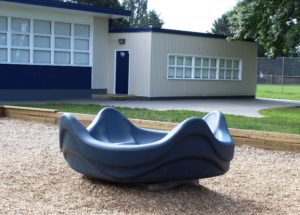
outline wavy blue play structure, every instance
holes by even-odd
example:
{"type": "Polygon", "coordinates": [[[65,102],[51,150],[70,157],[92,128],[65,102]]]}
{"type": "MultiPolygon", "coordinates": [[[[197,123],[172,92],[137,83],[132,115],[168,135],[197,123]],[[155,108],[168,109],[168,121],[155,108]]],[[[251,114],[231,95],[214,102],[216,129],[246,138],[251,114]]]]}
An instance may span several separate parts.
{"type": "Polygon", "coordinates": [[[104,108],[98,114],[91,124],[86,129],[72,114],[63,114],[60,121],[60,147],[66,161],[72,169],[89,177],[115,182],[128,183],[155,183],[173,181],[193,180],[221,175],[228,171],[232,159],[234,154],[234,142],[230,134],[223,114],[219,112],[212,112],[206,115],[203,119],[199,118],[190,118],[182,122],[169,132],[151,130],[140,128],[134,125],[116,109],[112,108],[104,108]]]}

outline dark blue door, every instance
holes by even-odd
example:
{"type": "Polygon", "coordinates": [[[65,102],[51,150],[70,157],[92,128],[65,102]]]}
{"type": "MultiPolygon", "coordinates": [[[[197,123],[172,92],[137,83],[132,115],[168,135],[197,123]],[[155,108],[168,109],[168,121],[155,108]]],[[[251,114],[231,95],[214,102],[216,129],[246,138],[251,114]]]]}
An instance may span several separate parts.
{"type": "Polygon", "coordinates": [[[129,52],[127,51],[117,51],[116,54],[116,80],[115,93],[118,94],[128,94],[128,83],[129,65],[129,52]]]}

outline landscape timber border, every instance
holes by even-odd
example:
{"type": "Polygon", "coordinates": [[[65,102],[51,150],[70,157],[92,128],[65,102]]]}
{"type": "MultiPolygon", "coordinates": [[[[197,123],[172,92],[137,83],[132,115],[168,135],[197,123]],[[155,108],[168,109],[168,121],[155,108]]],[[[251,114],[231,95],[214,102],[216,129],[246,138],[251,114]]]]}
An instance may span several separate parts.
{"type": "MultiPolygon", "coordinates": [[[[230,132],[233,137],[236,144],[239,145],[246,145],[258,148],[273,150],[288,151],[293,152],[300,153],[300,135],[270,132],[249,130],[237,129],[230,128],[230,132]]],[[[48,109],[33,108],[13,106],[7,106],[3,105],[5,106],[0,106],[0,117],[7,117],[17,119],[48,123],[57,124],[59,123],[60,118],[63,113],[56,110],[48,109]]],[[[134,119],[129,119],[136,125],[145,128],[159,130],[166,130],[168,131],[174,128],[178,124],[176,123],[155,121],[150,120],[134,119]]],[[[89,125],[93,119],[94,119],[95,115],[72,113],[75,117],[81,121],[85,126],[89,125]]]]}

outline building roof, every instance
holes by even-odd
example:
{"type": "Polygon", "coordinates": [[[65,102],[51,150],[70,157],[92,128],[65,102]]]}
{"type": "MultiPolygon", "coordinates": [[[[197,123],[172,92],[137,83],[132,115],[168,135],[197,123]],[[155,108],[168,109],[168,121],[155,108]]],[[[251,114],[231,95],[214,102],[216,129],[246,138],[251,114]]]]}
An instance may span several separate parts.
{"type": "MultiPolygon", "coordinates": [[[[181,35],[194,36],[201,37],[214,38],[221,39],[225,39],[231,35],[225,35],[209,33],[205,33],[186,31],[169,29],[155,28],[128,28],[126,29],[110,29],[109,33],[125,33],[144,32],[154,32],[172,34],[181,35]]],[[[244,41],[255,42],[252,40],[242,40],[244,41]]]]}
{"type": "Polygon", "coordinates": [[[129,16],[131,15],[131,11],[127,10],[108,8],[106,8],[91,6],[79,4],[54,0],[0,0],[0,3],[4,2],[12,4],[19,4],[32,6],[36,6],[52,8],[62,9],[74,11],[86,12],[91,13],[95,15],[106,15],[110,18],[117,18],[129,16]]]}
{"type": "Polygon", "coordinates": [[[216,38],[225,39],[228,37],[224,35],[222,35],[207,33],[194,32],[178,30],[169,29],[155,28],[129,28],[127,29],[110,29],[110,33],[124,33],[143,32],[153,32],[164,33],[181,35],[196,36],[205,37],[216,38]]]}

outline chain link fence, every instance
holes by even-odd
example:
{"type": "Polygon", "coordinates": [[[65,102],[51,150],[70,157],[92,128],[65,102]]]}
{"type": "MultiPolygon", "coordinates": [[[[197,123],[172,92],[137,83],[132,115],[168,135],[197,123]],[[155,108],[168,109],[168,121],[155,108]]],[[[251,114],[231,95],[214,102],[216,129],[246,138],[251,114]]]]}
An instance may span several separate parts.
{"type": "Polygon", "coordinates": [[[260,84],[265,84],[288,85],[299,85],[300,83],[300,57],[294,58],[296,57],[278,57],[275,59],[269,59],[265,57],[260,57],[258,58],[257,69],[257,83],[260,84]]]}

